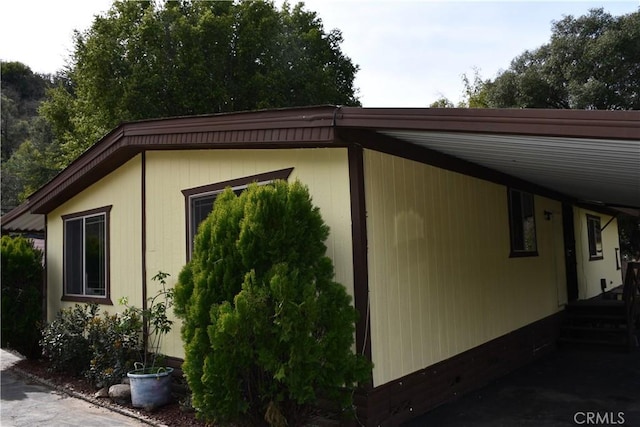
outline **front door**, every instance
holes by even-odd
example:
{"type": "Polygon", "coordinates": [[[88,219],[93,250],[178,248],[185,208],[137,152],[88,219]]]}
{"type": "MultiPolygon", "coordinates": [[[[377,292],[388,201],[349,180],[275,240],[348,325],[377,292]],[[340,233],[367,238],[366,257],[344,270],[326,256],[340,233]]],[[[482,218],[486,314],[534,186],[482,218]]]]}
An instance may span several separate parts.
{"type": "Polygon", "coordinates": [[[578,299],[577,262],[574,223],[573,208],[571,204],[563,203],[562,213],[563,223],[564,248],[565,254],[566,281],[567,287],[567,297],[569,302],[574,301],[578,299]]]}

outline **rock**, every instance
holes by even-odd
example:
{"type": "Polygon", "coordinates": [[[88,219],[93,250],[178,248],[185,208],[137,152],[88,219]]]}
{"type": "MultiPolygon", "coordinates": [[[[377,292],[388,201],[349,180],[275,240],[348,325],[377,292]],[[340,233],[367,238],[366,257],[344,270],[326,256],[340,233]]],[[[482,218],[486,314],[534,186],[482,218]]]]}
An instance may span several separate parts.
{"type": "Polygon", "coordinates": [[[125,384],[117,384],[110,387],[108,393],[109,397],[114,400],[118,402],[126,402],[130,401],[131,395],[130,386],[125,384]]]}
{"type": "Polygon", "coordinates": [[[94,394],[94,397],[98,398],[102,398],[109,397],[109,389],[105,387],[103,387],[94,394]]]}
{"type": "Polygon", "coordinates": [[[130,379],[127,377],[123,377],[121,381],[121,384],[130,384],[130,379]]]}

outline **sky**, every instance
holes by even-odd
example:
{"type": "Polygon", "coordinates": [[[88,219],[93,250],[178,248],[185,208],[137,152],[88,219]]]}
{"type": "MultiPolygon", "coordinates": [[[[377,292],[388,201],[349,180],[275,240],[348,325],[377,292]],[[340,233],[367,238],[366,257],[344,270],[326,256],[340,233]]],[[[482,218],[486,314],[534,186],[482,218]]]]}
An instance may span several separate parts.
{"type": "MultiPolygon", "coordinates": [[[[340,48],[360,69],[354,82],[363,107],[426,107],[442,96],[459,103],[463,94],[463,74],[472,78],[476,68],[484,79],[494,78],[500,70],[507,69],[512,59],[525,51],[534,49],[549,41],[552,23],[570,14],[576,17],[586,14],[589,9],[601,7],[615,16],[639,11],[640,0],[592,0],[588,1],[514,0],[491,1],[477,0],[444,1],[406,0],[305,0],[307,9],[317,12],[327,32],[335,28],[341,30],[344,40],[340,48]]],[[[34,72],[53,73],[62,69],[71,53],[73,30],[83,31],[90,27],[94,16],[108,10],[112,0],[6,0],[0,3],[0,60],[19,61],[29,66],[34,72]]]]}

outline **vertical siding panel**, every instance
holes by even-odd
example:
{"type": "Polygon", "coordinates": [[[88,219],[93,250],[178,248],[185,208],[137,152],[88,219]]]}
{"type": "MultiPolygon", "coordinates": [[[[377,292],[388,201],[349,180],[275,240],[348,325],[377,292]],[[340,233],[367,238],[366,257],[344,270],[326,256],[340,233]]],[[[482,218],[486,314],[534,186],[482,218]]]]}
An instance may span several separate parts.
{"type": "MultiPolygon", "coordinates": [[[[185,202],[181,190],[289,167],[294,167],[291,179],[298,179],[309,188],[314,204],[319,207],[324,220],[330,228],[330,235],[326,243],[327,253],[334,261],[335,279],[344,285],[349,293],[353,296],[353,275],[348,162],[346,149],[262,150],[220,150],[152,151],[147,153],[147,195],[148,199],[147,216],[148,235],[147,258],[149,272],[153,273],[160,269],[171,273],[174,281],[185,263],[185,202]]],[[[164,350],[169,355],[182,357],[183,352],[179,334],[180,327],[178,322],[164,350]]]]}
{"type": "MultiPolygon", "coordinates": [[[[521,259],[510,259],[506,187],[385,154],[365,150],[365,182],[367,217],[367,231],[369,238],[369,285],[371,300],[372,355],[374,364],[374,385],[379,385],[460,353],[557,311],[557,281],[553,263],[561,260],[561,254],[550,253],[552,227],[539,226],[539,245],[545,247],[545,256],[521,259]]],[[[544,206],[560,210],[558,202],[540,198],[536,202],[537,224],[544,206]]]]}
{"type": "Polygon", "coordinates": [[[110,249],[110,285],[111,299],[114,305],[101,308],[112,313],[122,311],[117,302],[121,296],[128,296],[131,303],[140,306],[142,302],[141,265],[141,243],[139,238],[141,226],[141,196],[140,185],[141,157],[136,156],[118,169],[100,180],[57,208],[48,215],[47,230],[48,247],[47,256],[48,312],[49,320],[52,320],[61,308],[73,306],[75,303],[60,301],[63,291],[63,269],[62,265],[63,241],[63,222],[60,216],[111,205],[109,229],[110,249]]]}

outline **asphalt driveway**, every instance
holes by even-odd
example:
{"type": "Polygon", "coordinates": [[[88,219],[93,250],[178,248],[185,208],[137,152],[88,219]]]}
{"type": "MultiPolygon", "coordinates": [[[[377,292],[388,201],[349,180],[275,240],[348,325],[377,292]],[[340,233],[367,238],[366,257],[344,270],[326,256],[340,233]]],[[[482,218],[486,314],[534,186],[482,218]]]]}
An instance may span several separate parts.
{"type": "MultiPolygon", "coordinates": [[[[640,426],[640,349],[629,353],[589,350],[559,350],[494,382],[486,387],[471,393],[454,402],[444,405],[406,424],[405,427],[433,426],[438,427],[551,427],[603,425],[616,426],[640,426]]],[[[144,426],[141,421],[54,391],[45,386],[30,381],[7,369],[18,360],[16,356],[0,349],[1,375],[1,411],[0,426],[83,426],[144,426]]]]}
{"type": "Polygon", "coordinates": [[[421,427],[425,426],[448,427],[476,426],[481,427],[539,427],[607,425],[640,426],[640,349],[629,353],[588,349],[571,349],[557,351],[498,380],[486,387],[463,397],[456,401],[442,406],[406,424],[405,427],[421,427]]]}
{"type": "Polygon", "coordinates": [[[5,427],[29,427],[48,426],[91,427],[137,427],[148,425],[138,420],[73,397],[54,391],[47,387],[29,380],[8,369],[20,359],[13,354],[2,349],[0,353],[0,393],[1,397],[0,408],[0,426],[5,427]]]}

